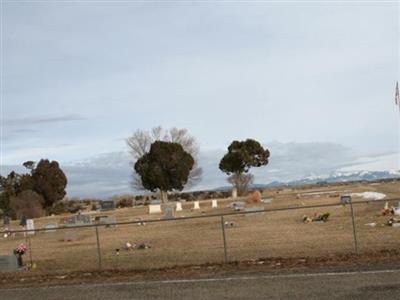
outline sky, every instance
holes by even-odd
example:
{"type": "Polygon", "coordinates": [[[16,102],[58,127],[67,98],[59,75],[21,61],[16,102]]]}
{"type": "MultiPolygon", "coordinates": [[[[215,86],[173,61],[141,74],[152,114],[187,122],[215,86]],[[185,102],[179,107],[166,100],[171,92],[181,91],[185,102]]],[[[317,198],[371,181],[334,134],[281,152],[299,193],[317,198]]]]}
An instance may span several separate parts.
{"type": "MultiPolygon", "coordinates": [[[[325,2],[321,3],[299,2],[187,2],[182,1],[148,2],[43,1],[38,2],[5,1],[2,5],[2,61],[1,166],[18,165],[25,161],[46,158],[68,163],[110,153],[128,151],[125,140],[135,129],[149,129],[155,126],[186,128],[198,140],[201,151],[219,151],[226,148],[232,140],[254,138],[266,145],[280,143],[323,143],[352,149],[355,159],[368,155],[388,155],[399,152],[400,116],[394,104],[394,86],[399,77],[399,30],[399,3],[325,2]]],[[[391,168],[400,169],[399,160],[395,158],[391,168]]]]}

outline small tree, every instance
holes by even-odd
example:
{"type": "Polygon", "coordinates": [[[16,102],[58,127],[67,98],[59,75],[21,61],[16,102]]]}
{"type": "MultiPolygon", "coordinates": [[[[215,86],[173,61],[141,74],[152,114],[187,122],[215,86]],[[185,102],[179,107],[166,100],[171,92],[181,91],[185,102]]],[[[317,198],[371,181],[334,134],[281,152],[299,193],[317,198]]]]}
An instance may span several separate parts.
{"type": "Polygon", "coordinates": [[[177,190],[182,191],[188,180],[190,172],[194,165],[194,158],[187,152],[183,148],[179,143],[156,141],[151,146],[149,152],[145,154],[135,163],[134,168],[141,179],[141,183],[144,188],[153,192],[160,191],[163,203],[168,203],[167,191],[177,190]]]}
{"type": "Polygon", "coordinates": [[[267,165],[270,154],[269,150],[262,147],[260,143],[252,139],[248,139],[244,141],[233,141],[228,148],[228,151],[221,160],[219,166],[220,170],[231,176],[227,180],[237,188],[239,195],[242,195],[247,190],[248,186],[253,180],[253,175],[247,174],[252,167],[259,167],[267,165]]]}

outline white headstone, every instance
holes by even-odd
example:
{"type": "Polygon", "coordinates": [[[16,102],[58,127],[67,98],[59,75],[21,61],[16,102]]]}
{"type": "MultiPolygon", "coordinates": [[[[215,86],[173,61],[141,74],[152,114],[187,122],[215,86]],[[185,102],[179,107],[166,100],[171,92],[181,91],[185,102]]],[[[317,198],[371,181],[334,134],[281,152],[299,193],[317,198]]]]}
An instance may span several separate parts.
{"type": "Polygon", "coordinates": [[[237,198],[237,190],[238,189],[234,188],[232,190],[232,198],[237,198]]]}
{"type": "Polygon", "coordinates": [[[159,204],[150,204],[149,207],[149,214],[157,213],[161,213],[161,205],[159,204]]]}
{"type": "Polygon", "coordinates": [[[218,207],[217,200],[212,200],[212,208],[217,208],[218,207]]]}
{"type": "Polygon", "coordinates": [[[176,211],[182,211],[182,206],[181,202],[177,202],[176,205],[176,211]]]}
{"type": "Polygon", "coordinates": [[[28,234],[32,235],[36,233],[32,230],[36,229],[34,227],[34,220],[32,219],[27,219],[26,222],[26,228],[27,230],[31,230],[32,231],[27,231],[27,235],[28,234]]]}
{"type": "Polygon", "coordinates": [[[196,201],[195,200],[193,209],[200,209],[199,202],[200,201],[196,201]]]}

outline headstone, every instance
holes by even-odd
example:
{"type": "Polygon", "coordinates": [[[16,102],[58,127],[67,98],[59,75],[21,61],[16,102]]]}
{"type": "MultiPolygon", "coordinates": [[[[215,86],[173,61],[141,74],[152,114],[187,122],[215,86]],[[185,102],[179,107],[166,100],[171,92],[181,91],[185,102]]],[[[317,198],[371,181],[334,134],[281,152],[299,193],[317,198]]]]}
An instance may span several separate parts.
{"type": "Polygon", "coordinates": [[[149,214],[157,213],[161,213],[161,205],[159,204],[150,204],[149,207],[149,214]]]}
{"type": "Polygon", "coordinates": [[[17,271],[18,269],[18,264],[17,257],[14,255],[3,255],[1,256],[0,257],[0,272],[8,272],[17,271]]]}
{"type": "Polygon", "coordinates": [[[212,200],[212,208],[217,208],[218,207],[217,200],[212,200]]]}
{"type": "Polygon", "coordinates": [[[26,216],[23,215],[21,218],[20,222],[20,226],[26,226],[27,224],[27,220],[26,216]]]}
{"type": "Polygon", "coordinates": [[[165,208],[165,213],[163,217],[161,218],[164,219],[173,219],[175,218],[174,213],[173,207],[169,206],[165,208]]]}
{"type": "Polygon", "coordinates": [[[89,215],[79,214],[77,215],[76,215],[66,218],[64,222],[67,227],[76,226],[78,226],[90,224],[92,223],[91,218],[89,215]]]}
{"type": "Polygon", "coordinates": [[[117,222],[116,218],[114,217],[102,217],[104,218],[100,218],[99,221],[100,224],[106,225],[106,227],[115,227],[117,222]]]}
{"type": "Polygon", "coordinates": [[[182,211],[182,203],[180,202],[176,202],[176,211],[182,211]]]}
{"type": "Polygon", "coordinates": [[[267,204],[272,202],[272,198],[265,198],[261,200],[263,203],[267,204]]]}
{"type": "Polygon", "coordinates": [[[343,205],[348,204],[350,204],[351,200],[351,196],[341,196],[340,201],[343,205]]]}
{"type": "Polygon", "coordinates": [[[10,222],[11,218],[10,217],[6,215],[7,216],[4,216],[3,222],[4,226],[6,226],[10,225],[10,222]]]}
{"type": "Polygon", "coordinates": [[[48,233],[56,232],[56,228],[58,228],[58,224],[56,223],[48,223],[50,224],[46,224],[45,227],[45,231],[43,232],[48,233]]]}
{"type": "Polygon", "coordinates": [[[26,222],[26,229],[28,230],[27,233],[27,234],[32,235],[36,234],[35,233],[34,228],[35,230],[34,225],[34,220],[32,219],[27,219],[26,222]]]}
{"type": "Polygon", "coordinates": [[[193,209],[200,209],[199,202],[200,201],[194,201],[194,205],[193,209]]]}
{"type": "Polygon", "coordinates": [[[103,201],[100,203],[101,209],[101,211],[112,210],[116,209],[115,208],[115,204],[114,201],[110,200],[106,200],[108,201],[103,201]]]}
{"type": "Polygon", "coordinates": [[[79,214],[77,215],[76,216],[76,223],[81,224],[92,224],[90,215],[79,214]]]}
{"type": "Polygon", "coordinates": [[[66,230],[64,233],[64,242],[73,242],[77,240],[77,234],[76,230],[66,230]]]}
{"type": "Polygon", "coordinates": [[[239,201],[237,201],[232,203],[231,202],[230,207],[236,211],[240,211],[244,210],[245,206],[245,202],[239,201]]]}
{"type": "Polygon", "coordinates": [[[237,198],[237,190],[238,189],[234,188],[232,190],[232,198],[237,198]]]}

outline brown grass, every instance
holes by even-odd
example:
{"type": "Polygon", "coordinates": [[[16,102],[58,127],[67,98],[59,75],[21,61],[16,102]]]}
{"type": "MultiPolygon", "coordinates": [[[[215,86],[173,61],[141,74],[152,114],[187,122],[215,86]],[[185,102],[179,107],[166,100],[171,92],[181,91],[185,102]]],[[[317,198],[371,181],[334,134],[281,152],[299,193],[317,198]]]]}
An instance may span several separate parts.
{"type": "MultiPolygon", "coordinates": [[[[225,217],[225,221],[233,221],[235,226],[226,229],[229,260],[241,260],[274,257],[316,257],[350,253],[354,250],[350,207],[335,206],[320,210],[300,208],[304,205],[335,203],[339,201],[338,196],[332,197],[328,194],[318,195],[297,195],[317,190],[315,189],[294,189],[282,191],[270,190],[264,195],[274,198],[273,203],[248,205],[261,208],[300,207],[298,210],[271,212],[249,216],[242,215],[225,217]],[[304,214],[312,215],[317,212],[329,212],[331,216],[326,224],[303,224],[301,220],[304,214]]],[[[181,265],[221,262],[224,257],[221,226],[221,221],[219,217],[151,223],[141,226],[135,224],[121,225],[115,228],[99,227],[102,261],[104,268],[133,269],[142,269],[166,267],[181,265]],[[116,247],[122,249],[127,241],[132,242],[150,242],[152,249],[127,251],[121,250],[118,256],[115,252],[116,247]]],[[[94,269],[98,267],[95,228],[75,229],[77,240],[73,242],[64,242],[65,229],[52,233],[39,233],[31,238],[31,256],[37,267],[34,272],[52,272],[94,269]]],[[[356,224],[361,251],[377,251],[385,249],[397,249],[400,245],[400,228],[393,228],[381,225],[385,223],[388,217],[379,216],[383,203],[355,204],[356,224]],[[377,222],[377,227],[365,226],[370,222],[377,222]]],[[[331,186],[317,189],[323,191],[334,190],[339,194],[346,190],[353,192],[374,191],[386,193],[388,198],[400,197],[400,182],[376,185],[356,184],[341,186],[331,186]]],[[[184,211],[176,214],[177,217],[214,213],[231,212],[226,206],[233,200],[227,199],[218,201],[219,209],[211,209],[211,201],[201,201],[201,211],[191,211],[192,203],[183,204],[184,211]]],[[[140,217],[144,219],[157,219],[162,215],[148,215],[146,207],[120,209],[107,213],[99,213],[116,217],[117,221],[129,221],[140,217]]],[[[22,235],[12,238],[0,239],[0,255],[11,254],[12,250],[21,242],[26,242],[22,235]]],[[[61,217],[48,217],[35,220],[36,228],[42,227],[48,223],[59,221],[61,217]]],[[[29,253],[23,258],[29,262],[29,253]]],[[[15,222],[12,228],[20,229],[15,222]]]]}

